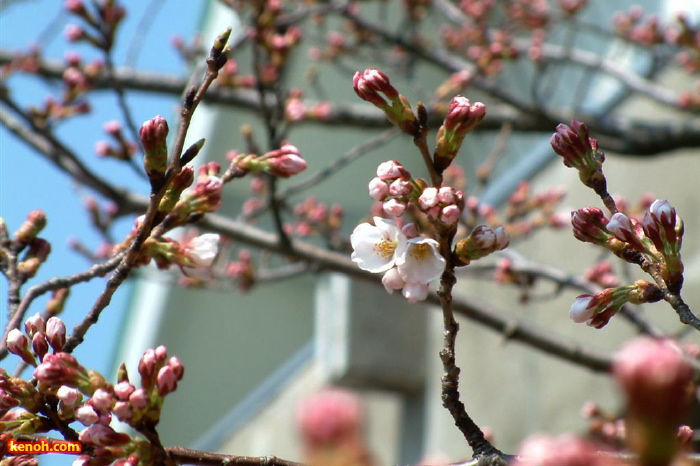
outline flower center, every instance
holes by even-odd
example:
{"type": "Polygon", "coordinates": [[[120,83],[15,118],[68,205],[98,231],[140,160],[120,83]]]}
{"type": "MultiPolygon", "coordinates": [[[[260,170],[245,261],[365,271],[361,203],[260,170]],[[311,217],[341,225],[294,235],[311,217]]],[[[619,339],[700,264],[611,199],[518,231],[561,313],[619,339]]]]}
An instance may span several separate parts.
{"type": "Polygon", "coordinates": [[[396,242],[389,240],[385,240],[375,244],[374,249],[375,253],[383,258],[387,258],[394,254],[396,247],[396,242]]]}
{"type": "Polygon", "coordinates": [[[410,253],[417,261],[422,261],[426,259],[430,252],[430,246],[426,243],[420,243],[422,244],[417,244],[411,249],[410,253]]]}

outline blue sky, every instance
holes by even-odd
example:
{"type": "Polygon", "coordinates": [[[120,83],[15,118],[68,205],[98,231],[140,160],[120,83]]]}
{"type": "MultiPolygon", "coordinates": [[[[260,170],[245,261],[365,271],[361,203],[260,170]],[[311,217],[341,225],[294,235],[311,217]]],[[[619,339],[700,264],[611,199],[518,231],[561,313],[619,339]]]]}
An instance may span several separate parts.
{"type": "MultiPolygon", "coordinates": [[[[85,270],[90,264],[68,246],[68,239],[76,238],[94,250],[102,240],[92,228],[82,200],[92,192],[78,186],[5,129],[0,126],[0,215],[6,222],[11,233],[20,226],[29,212],[39,208],[45,210],[49,223],[40,236],[52,242],[52,252],[37,276],[24,289],[55,276],[67,276],[85,270]]],[[[185,67],[170,43],[171,35],[177,34],[189,40],[197,29],[206,1],[124,0],[128,12],[119,32],[114,62],[119,66],[127,62],[141,69],[182,75],[185,67]],[[135,41],[144,45],[131,47],[135,41]]],[[[21,2],[0,2],[0,47],[12,50],[26,50],[28,45],[40,42],[44,56],[61,60],[67,51],[78,51],[88,61],[100,56],[88,47],[69,43],[63,38],[63,28],[70,22],[78,22],[62,11],[63,2],[55,0],[30,0],[21,2]]],[[[122,120],[113,95],[102,92],[92,102],[93,112],[59,125],[57,132],[74,152],[95,171],[117,185],[128,186],[145,195],[149,194],[147,183],[137,177],[131,169],[118,162],[98,158],[94,150],[95,142],[109,139],[101,128],[105,122],[114,119],[122,120]]],[[[111,358],[129,297],[129,287],[119,289],[97,324],[88,334],[85,343],[74,352],[86,367],[103,372],[108,378],[113,379],[111,358]]],[[[97,279],[74,288],[62,317],[70,330],[85,315],[104,288],[104,279],[97,279]]],[[[8,82],[12,97],[24,106],[41,104],[48,95],[61,93],[59,86],[50,87],[28,75],[13,75],[8,82]]],[[[160,113],[172,121],[177,100],[171,98],[155,97],[131,92],[127,95],[137,124],[160,113]]],[[[0,282],[0,318],[4,327],[7,320],[7,286],[3,276],[0,282]]],[[[117,224],[118,237],[130,229],[133,219],[125,219],[117,224]]],[[[47,296],[34,302],[28,315],[43,311],[47,296]]],[[[14,370],[16,358],[11,357],[1,363],[3,368],[14,370]]],[[[69,464],[70,460],[53,457],[45,464],[69,464]]]]}

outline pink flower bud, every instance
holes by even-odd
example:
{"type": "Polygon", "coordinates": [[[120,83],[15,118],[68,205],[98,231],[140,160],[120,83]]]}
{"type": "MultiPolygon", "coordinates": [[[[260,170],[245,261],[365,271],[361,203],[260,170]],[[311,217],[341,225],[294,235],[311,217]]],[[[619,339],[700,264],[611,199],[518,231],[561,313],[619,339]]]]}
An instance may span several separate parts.
{"type": "Polygon", "coordinates": [[[331,445],[335,445],[357,441],[364,416],[362,407],[359,398],[350,391],[337,388],[325,389],[303,402],[297,410],[297,417],[303,440],[308,449],[316,449],[331,445]]]}
{"type": "Polygon", "coordinates": [[[448,205],[442,209],[439,219],[443,224],[448,225],[456,225],[461,217],[461,212],[457,206],[453,205],[448,205]]]}
{"type": "Polygon", "coordinates": [[[167,139],[169,131],[167,122],[162,116],[158,115],[152,119],[145,121],[142,125],[139,131],[139,138],[144,148],[144,167],[147,174],[153,190],[159,189],[163,182],[168,162],[167,139]]]}
{"type": "Polygon", "coordinates": [[[410,174],[398,161],[393,160],[387,161],[380,164],[377,169],[377,176],[382,180],[389,182],[393,181],[396,179],[401,178],[406,179],[410,178],[410,174]]]}
{"type": "Polygon", "coordinates": [[[21,356],[28,351],[29,340],[27,336],[22,333],[19,329],[12,329],[8,334],[6,341],[8,351],[16,355],[21,356]]]}
{"type": "Polygon", "coordinates": [[[62,350],[66,340],[66,329],[65,325],[59,317],[50,317],[46,324],[46,337],[54,352],[59,352],[62,350]]]}
{"type": "Polygon", "coordinates": [[[75,411],[75,416],[78,421],[87,426],[95,424],[99,419],[99,415],[92,406],[86,404],[82,406],[75,411]]]}
{"type": "Polygon", "coordinates": [[[44,319],[40,313],[36,313],[25,321],[25,330],[28,336],[33,337],[37,333],[44,333],[46,324],[44,319]]]}
{"type": "Polygon", "coordinates": [[[90,400],[90,404],[97,410],[103,413],[110,412],[114,400],[111,393],[101,388],[96,390],[90,400]]]}
{"type": "Polygon", "coordinates": [[[427,298],[429,291],[429,287],[427,283],[413,282],[411,283],[406,283],[403,289],[402,293],[409,303],[414,303],[425,300],[427,298]]]}
{"type": "Polygon", "coordinates": [[[161,368],[158,373],[156,383],[160,395],[164,396],[176,390],[177,386],[178,379],[177,375],[171,366],[168,365],[161,368]]]}
{"type": "Polygon", "coordinates": [[[438,201],[439,201],[437,188],[431,187],[426,187],[423,191],[418,200],[419,204],[422,209],[426,211],[431,208],[437,205],[438,201]]]}
{"type": "Polygon", "coordinates": [[[401,232],[405,235],[407,239],[410,239],[415,238],[419,236],[419,232],[415,224],[413,223],[407,223],[401,228],[401,232]]]}
{"type": "Polygon", "coordinates": [[[86,34],[83,28],[75,24],[68,24],[64,30],[64,37],[70,42],[76,42],[83,38],[86,34]]]}
{"type": "Polygon", "coordinates": [[[285,178],[290,177],[304,171],[307,167],[307,162],[299,155],[295,153],[290,153],[271,158],[267,162],[269,167],[267,171],[273,175],[285,178]]]}
{"type": "Polygon", "coordinates": [[[148,394],[144,388],[139,388],[134,391],[129,397],[129,402],[135,410],[141,410],[145,409],[148,405],[149,399],[148,394]]]}
{"type": "Polygon", "coordinates": [[[399,201],[395,199],[389,199],[383,203],[383,209],[386,214],[390,216],[397,217],[402,215],[406,208],[406,204],[399,201]]]}
{"type": "Polygon", "coordinates": [[[56,394],[57,398],[58,398],[64,407],[68,408],[73,408],[82,398],[82,396],[78,390],[65,386],[61,386],[58,390],[56,394]]]}
{"type": "Polygon", "coordinates": [[[127,401],[130,395],[134,392],[135,388],[130,382],[125,380],[125,381],[120,382],[114,386],[114,392],[117,398],[121,401],[127,401]]]}
{"type": "Polygon", "coordinates": [[[403,179],[398,179],[394,181],[389,185],[389,193],[393,196],[401,197],[409,195],[413,190],[413,186],[410,181],[402,180],[403,179]]]}
{"type": "Polygon", "coordinates": [[[452,99],[444,124],[446,132],[453,133],[458,137],[463,137],[475,127],[486,116],[486,106],[480,102],[471,103],[469,99],[458,95],[452,99]]]}
{"type": "Polygon", "coordinates": [[[141,377],[141,383],[144,388],[150,388],[155,381],[155,377],[157,361],[156,355],[154,349],[147,349],[139,362],[138,371],[141,377]]]}
{"type": "Polygon", "coordinates": [[[382,282],[387,292],[391,294],[395,290],[399,290],[403,288],[405,284],[404,280],[401,277],[397,268],[393,267],[384,274],[382,278],[382,282]]]}
{"type": "Polygon", "coordinates": [[[380,177],[375,177],[370,181],[369,186],[369,195],[373,200],[381,201],[385,199],[389,194],[389,187],[386,182],[379,178],[380,177]]]}
{"type": "Polygon", "coordinates": [[[606,227],[608,220],[600,209],[590,207],[577,210],[571,213],[571,222],[573,226],[573,232],[575,237],[580,241],[603,245],[611,235],[606,227]]]}
{"type": "Polygon", "coordinates": [[[74,14],[81,14],[85,12],[85,8],[84,4],[82,0],[65,0],[64,6],[66,10],[74,14]]]}
{"type": "Polygon", "coordinates": [[[165,362],[167,358],[167,348],[163,345],[159,345],[159,346],[155,348],[155,355],[156,359],[160,362],[165,362]]]}
{"type": "Polygon", "coordinates": [[[598,453],[599,447],[587,441],[571,435],[564,435],[557,437],[551,437],[541,434],[536,434],[527,438],[521,445],[518,451],[518,456],[513,466],[578,466],[582,465],[591,466],[597,466],[612,465],[606,457],[598,453]]]}
{"type": "Polygon", "coordinates": [[[79,433],[79,438],[80,442],[97,446],[110,447],[119,446],[127,444],[131,439],[129,435],[123,433],[119,433],[115,431],[109,426],[101,424],[94,424],[79,433]]]}
{"type": "Polygon", "coordinates": [[[630,448],[638,454],[640,464],[669,464],[678,446],[677,438],[678,426],[690,415],[691,389],[694,374],[692,368],[677,345],[670,340],[658,340],[645,337],[639,337],[626,344],[614,357],[613,374],[627,396],[628,405],[627,425],[627,437],[630,448]]]}
{"type": "Polygon", "coordinates": [[[131,404],[126,401],[117,401],[112,411],[120,421],[129,423],[133,417],[133,410],[131,404]]]}

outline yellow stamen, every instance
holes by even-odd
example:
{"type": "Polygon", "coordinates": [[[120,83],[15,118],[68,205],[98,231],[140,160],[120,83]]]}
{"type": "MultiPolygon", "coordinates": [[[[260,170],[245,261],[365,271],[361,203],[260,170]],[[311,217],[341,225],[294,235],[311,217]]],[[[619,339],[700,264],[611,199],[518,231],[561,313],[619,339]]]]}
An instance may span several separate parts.
{"type": "Polygon", "coordinates": [[[385,240],[375,244],[374,248],[374,252],[379,255],[383,258],[389,257],[394,254],[396,247],[396,242],[392,241],[385,240]]]}
{"type": "Polygon", "coordinates": [[[430,246],[426,243],[422,243],[414,245],[410,252],[411,256],[417,260],[422,261],[426,259],[430,253],[430,246]]]}

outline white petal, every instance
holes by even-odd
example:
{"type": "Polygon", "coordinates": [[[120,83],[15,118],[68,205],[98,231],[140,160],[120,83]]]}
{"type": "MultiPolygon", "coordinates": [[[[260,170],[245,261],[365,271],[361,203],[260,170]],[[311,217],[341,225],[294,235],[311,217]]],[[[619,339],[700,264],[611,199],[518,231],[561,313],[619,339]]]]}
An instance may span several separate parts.
{"type": "Polygon", "coordinates": [[[419,237],[407,240],[407,247],[397,259],[396,263],[402,278],[407,282],[413,282],[426,284],[440,277],[445,267],[445,260],[439,253],[437,249],[439,245],[436,240],[419,237]]]}

